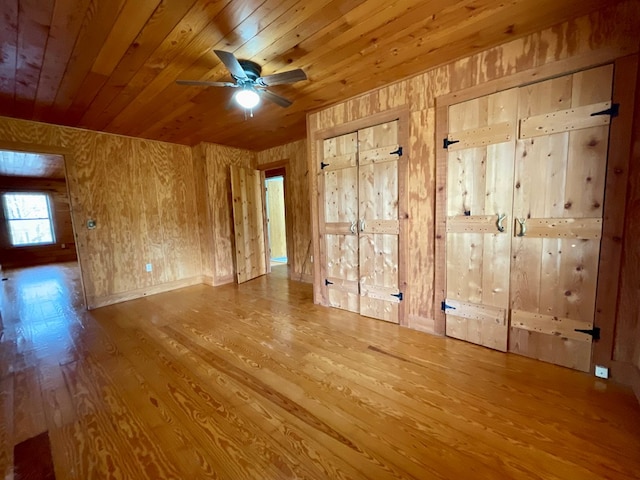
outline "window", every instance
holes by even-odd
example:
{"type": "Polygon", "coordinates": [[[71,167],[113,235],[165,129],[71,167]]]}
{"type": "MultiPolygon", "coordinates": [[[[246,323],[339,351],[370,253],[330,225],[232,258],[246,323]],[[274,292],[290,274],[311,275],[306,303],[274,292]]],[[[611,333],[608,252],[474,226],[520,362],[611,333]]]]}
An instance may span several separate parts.
{"type": "Polygon", "coordinates": [[[54,243],[54,237],[50,204],[48,195],[39,193],[5,193],[3,197],[5,215],[7,222],[10,241],[13,246],[48,244],[54,243]]]}

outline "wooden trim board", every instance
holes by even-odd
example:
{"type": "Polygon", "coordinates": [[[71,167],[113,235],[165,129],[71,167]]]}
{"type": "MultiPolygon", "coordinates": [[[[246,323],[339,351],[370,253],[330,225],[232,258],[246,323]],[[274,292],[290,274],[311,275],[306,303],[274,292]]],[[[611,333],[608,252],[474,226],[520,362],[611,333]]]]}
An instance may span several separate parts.
{"type": "Polygon", "coordinates": [[[200,284],[207,283],[205,276],[200,275],[193,277],[171,282],[160,284],[154,286],[111,295],[102,297],[89,297],[87,307],[90,310],[113,304],[135,299],[150,295],[162,293],[177,289],[200,284]]]}

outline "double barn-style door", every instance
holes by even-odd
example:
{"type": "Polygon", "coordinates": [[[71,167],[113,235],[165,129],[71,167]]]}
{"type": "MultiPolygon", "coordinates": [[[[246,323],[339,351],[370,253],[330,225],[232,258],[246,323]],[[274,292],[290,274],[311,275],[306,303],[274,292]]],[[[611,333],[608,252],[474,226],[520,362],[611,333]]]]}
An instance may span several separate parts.
{"type": "Polygon", "coordinates": [[[448,116],[449,134],[444,144],[447,148],[446,295],[444,302],[447,335],[503,351],[509,351],[584,371],[589,371],[594,325],[595,302],[598,273],[610,118],[616,109],[611,103],[613,66],[604,66],[450,106],[448,116]]]}
{"type": "Polygon", "coordinates": [[[398,143],[398,121],[394,121],[324,140],[322,159],[319,169],[319,201],[321,248],[324,296],[328,305],[395,323],[399,322],[399,305],[403,298],[399,283],[400,241],[401,229],[399,217],[399,175],[398,164],[402,156],[402,149],[398,143]]]}

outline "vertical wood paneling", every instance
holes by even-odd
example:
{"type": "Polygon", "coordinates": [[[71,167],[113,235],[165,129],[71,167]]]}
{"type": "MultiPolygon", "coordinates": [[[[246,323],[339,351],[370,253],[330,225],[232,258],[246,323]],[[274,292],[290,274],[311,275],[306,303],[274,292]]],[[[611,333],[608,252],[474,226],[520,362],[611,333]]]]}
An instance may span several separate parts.
{"type": "MultiPolygon", "coordinates": [[[[215,285],[232,282],[235,278],[234,251],[234,235],[232,213],[232,208],[230,166],[253,168],[255,163],[255,153],[249,151],[217,145],[204,143],[199,145],[196,150],[196,159],[195,163],[202,162],[202,165],[196,167],[201,174],[205,173],[206,199],[206,209],[202,199],[198,199],[200,217],[204,214],[204,218],[201,222],[199,236],[206,242],[202,247],[203,270],[205,277],[210,277],[211,282],[215,285]]],[[[203,188],[202,183],[199,188],[203,188]]]]}
{"type": "Polygon", "coordinates": [[[307,140],[301,140],[256,153],[258,167],[287,159],[285,181],[285,200],[286,218],[288,231],[287,246],[289,253],[289,265],[291,278],[297,280],[310,281],[312,272],[311,223],[310,217],[308,168],[307,157],[307,140]]]}
{"type": "Polygon", "coordinates": [[[76,228],[79,258],[83,269],[83,279],[89,307],[121,300],[124,296],[141,296],[151,289],[156,291],[199,281],[201,273],[200,243],[197,219],[195,183],[191,149],[187,147],[4,118],[0,118],[0,143],[3,147],[19,145],[27,151],[59,153],[65,155],[70,196],[76,228]],[[86,221],[91,218],[96,220],[98,228],[91,230],[86,229],[86,221]],[[153,263],[153,272],[145,272],[145,263],[153,263]]]}
{"type": "MultiPolygon", "coordinates": [[[[497,47],[482,51],[412,78],[395,83],[308,115],[308,137],[313,138],[314,132],[336,127],[382,111],[394,102],[404,101],[411,110],[409,164],[409,227],[408,281],[412,292],[408,306],[408,317],[412,328],[443,334],[444,318],[439,311],[440,298],[434,298],[435,287],[434,252],[435,248],[434,213],[436,192],[445,189],[446,185],[436,184],[435,158],[437,150],[442,148],[442,138],[435,138],[434,122],[436,98],[446,95],[448,104],[453,104],[456,92],[469,88],[485,88],[477,97],[510,88],[502,79],[510,75],[522,74],[530,69],[539,69],[538,75],[534,72],[527,82],[535,81],[544,69],[562,63],[568,71],[582,69],[608,61],[638,50],[638,42],[630,40],[638,5],[624,3],[617,7],[590,14],[497,47]]],[[[316,149],[310,148],[311,155],[317,155],[316,149]]]]}
{"type": "MultiPolygon", "coordinates": [[[[640,241],[640,223],[637,219],[640,211],[640,91],[636,90],[635,95],[635,105],[632,123],[632,130],[631,147],[632,155],[629,161],[629,179],[626,201],[626,210],[628,214],[624,221],[624,233],[622,241],[623,253],[620,282],[621,288],[618,315],[619,320],[616,324],[613,359],[617,361],[631,364],[636,371],[633,375],[633,386],[637,396],[640,400],[640,301],[640,241]]],[[[637,70],[637,81],[636,85],[640,85],[640,69],[637,63],[631,66],[637,70]]],[[[616,218],[618,222],[622,219],[616,218]]]]}

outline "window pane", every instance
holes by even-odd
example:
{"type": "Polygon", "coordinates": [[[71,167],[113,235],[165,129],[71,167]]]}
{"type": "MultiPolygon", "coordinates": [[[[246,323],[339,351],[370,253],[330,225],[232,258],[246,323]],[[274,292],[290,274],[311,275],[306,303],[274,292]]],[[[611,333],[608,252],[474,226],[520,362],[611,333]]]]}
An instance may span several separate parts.
{"type": "Polygon", "coordinates": [[[49,218],[49,213],[47,197],[43,194],[4,194],[7,219],[45,219],[49,218]]]}
{"type": "Polygon", "coordinates": [[[53,243],[53,237],[51,229],[51,222],[47,219],[42,220],[12,220],[8,221],[11,240],[12,245],[42,244],[40,243],[53,243]]]}

